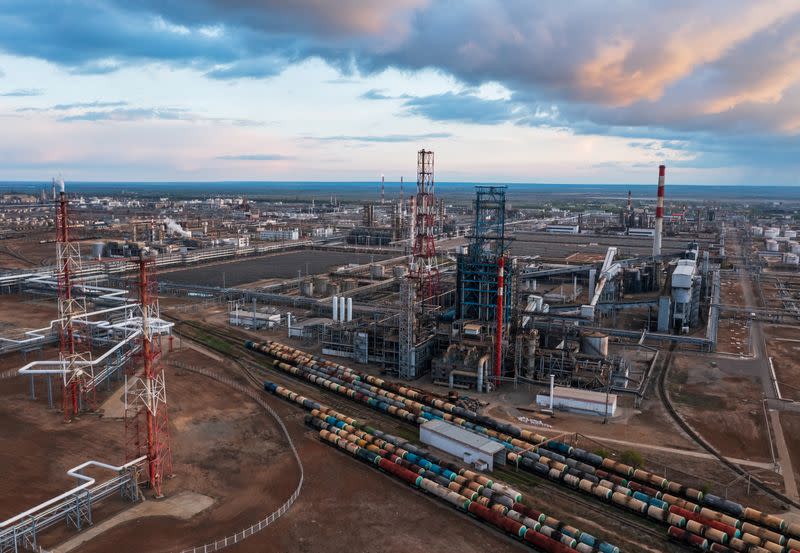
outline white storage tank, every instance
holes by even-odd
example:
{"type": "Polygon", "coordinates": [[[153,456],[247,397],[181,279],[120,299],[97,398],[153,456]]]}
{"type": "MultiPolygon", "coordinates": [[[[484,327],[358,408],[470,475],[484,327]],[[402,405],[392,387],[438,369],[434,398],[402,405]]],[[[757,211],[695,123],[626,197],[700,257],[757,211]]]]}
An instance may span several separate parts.
{"type": "Polygon", "coordinates": [[[800,262],[800,255],[793,253],[785,253],[783,257],[783,263],[791,265],[798,265],[800,262]]]}
{"type": "Polygon", "coordinates": [[[764,231],[762,227],[758,226],[752,226],[751,229],[753,236],[759,236],[757,237],[763,236],[764,231]]]}
{"type": "Polygon", "coordinates": [[[778,252],[779,250],[779,246],[777,241],[773,239],[769,239],[767,240],[766,241],[766,250],[769,252],[778,252]]]}
{"type": "Polygon", "coordinates": [[[800,244],[796,243],[790,243],[790,247],[791,253],[800,254],[800,244]]]}
{"type": "Polygon", "coordinates": [[[99,259],[103,257],[105,245],[103,242],[96,242],[92,244],[92,258],[99,259]]]}
{"type": "Polygon", "coordinates": [[[763,231],[763,236],[767,239],[773,239],[780,235],[780,233],[779,229],[775,228],[768,228],[763,231]]]}
{"type": "Polygon", "coordinates": [[[789,229],[784,230],[784,236],[790,239],[795,239],[797,236],[797,231],[789,229]]]}

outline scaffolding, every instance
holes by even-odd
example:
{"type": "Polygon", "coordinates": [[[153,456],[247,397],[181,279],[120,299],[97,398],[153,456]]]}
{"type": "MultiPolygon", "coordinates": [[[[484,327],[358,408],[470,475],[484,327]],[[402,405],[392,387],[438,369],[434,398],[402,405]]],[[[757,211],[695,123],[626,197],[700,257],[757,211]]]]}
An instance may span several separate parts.
{"type": "Polygon", "coordinates": [[[423,310],[428,306],[433,307],[437,305],[439,293],[439,272],[436,253],[435,240],[435,233],[437,225],[437,208],[435,196],[434,172],[434,161],[433,152],[422,149],[418,152],[417,169],[417,193],[414,205],[414,230],[411,266],[408,277],[416,281],[417,296],[420,301],[423,310]]]}
{"type": "MultiPolygon", "coordinates": [[[[498,304],[498,270],[499,260],[505,255],[508,245],[505,235],[505,186],[476,186],[474,231],[466,253],[458,256],[456,318],[490,323],[495,321],[498,304]]],[[[504,287],[503,318],[504,324],[508,324],[512,311],[512,284],[514,280],[513,269],[509,264],[505,269],[505,279],[508,285],[504,287]]]]}

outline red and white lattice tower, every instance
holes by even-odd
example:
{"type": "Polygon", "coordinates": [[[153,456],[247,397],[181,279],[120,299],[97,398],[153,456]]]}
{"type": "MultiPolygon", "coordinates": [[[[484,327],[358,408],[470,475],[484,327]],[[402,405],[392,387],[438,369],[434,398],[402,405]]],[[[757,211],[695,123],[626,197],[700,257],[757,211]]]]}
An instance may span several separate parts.
{"type": "Polygon", "coordinates": [[[414,233],[413,237],[412,260],[408,277],[416,281],[417,295],[423,306],[437,304],[439,292],[439,272],[435,247],[436,209],[436,204],[434,192],[434,153],[423,149],[418,152],[417,171],[417,192],[414,204],[413,222],[414,233]]]}
{"type": "Polygon", "coordinates": [[[78,332],[77,321],[84,317],[86,308],[84,296],[75,296],[73,289],[74,279],[81,273],[81,259],[78,242],[71,242],[68,215],[68,203],[63,180],[53,184],[58,187],[58,203],[56,207],[56,230],[57,234],[56,245],[57,253],[58,313],[60,321],[59,336],[59,357],[64,369],[62,381],[62,408],[65,422],[69,422],[80,413],[85,380],[92,378],[84,369],[91,360],[91,354],[88,348],[88,336],[78,332]]]}
{"type": "Polygon", "coordinates": [[[142,367],[128,383],[126,394],[125,424],[128,460],[144,455],[148,457],[148,482],[156,497],[161,497],[163,480],[172,473],[172,460],[169,436],[165,376],[160,363],[161,352],[160,341],[161,320],[159,316],[157,283],[153,274],[154,258],[141,254],[139,261],[138,293],[141,310],[141,351],[142,367]]]}

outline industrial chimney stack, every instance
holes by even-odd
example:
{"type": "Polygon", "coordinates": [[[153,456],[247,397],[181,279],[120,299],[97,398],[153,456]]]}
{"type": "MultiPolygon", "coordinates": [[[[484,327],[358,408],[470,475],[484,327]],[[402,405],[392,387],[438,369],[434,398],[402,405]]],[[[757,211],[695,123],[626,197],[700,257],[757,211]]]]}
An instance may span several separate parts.
{"type": "Polygon", "coordinates": [[[664,196],[665,190],[665,165],[659,165],[659,173],[657,197],[654,243],[653,244],[653,256],[661,256],[661,251],[663,224],[664,196]]]}

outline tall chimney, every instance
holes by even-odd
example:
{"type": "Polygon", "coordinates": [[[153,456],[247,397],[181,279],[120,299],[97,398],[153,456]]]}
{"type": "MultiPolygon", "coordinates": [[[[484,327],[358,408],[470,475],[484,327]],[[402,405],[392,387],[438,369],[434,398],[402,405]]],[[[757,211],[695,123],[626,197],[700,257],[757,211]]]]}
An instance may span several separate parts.
{"type": "Polygon", "coordinates": [[[627,200],[627,212],[630,214],[632,211],[632,194],[631,190],[628,191],[627,200]]]}
{"type": "Polygon", "coordinates": [[[656,213],[654,242],[653,243],[653,256],[661,256],[661,251],[663,224],[664,197],[665,185],[665,165],[659,165],[659,172],[656,213]]]}
{"type": "Polygon", "coordinates": [[[384,179],[385,181],[385,177],[382,173],[381,178],[380,201],[381,204],[384,204],[385,198],[385,186],[384,179]]]}

